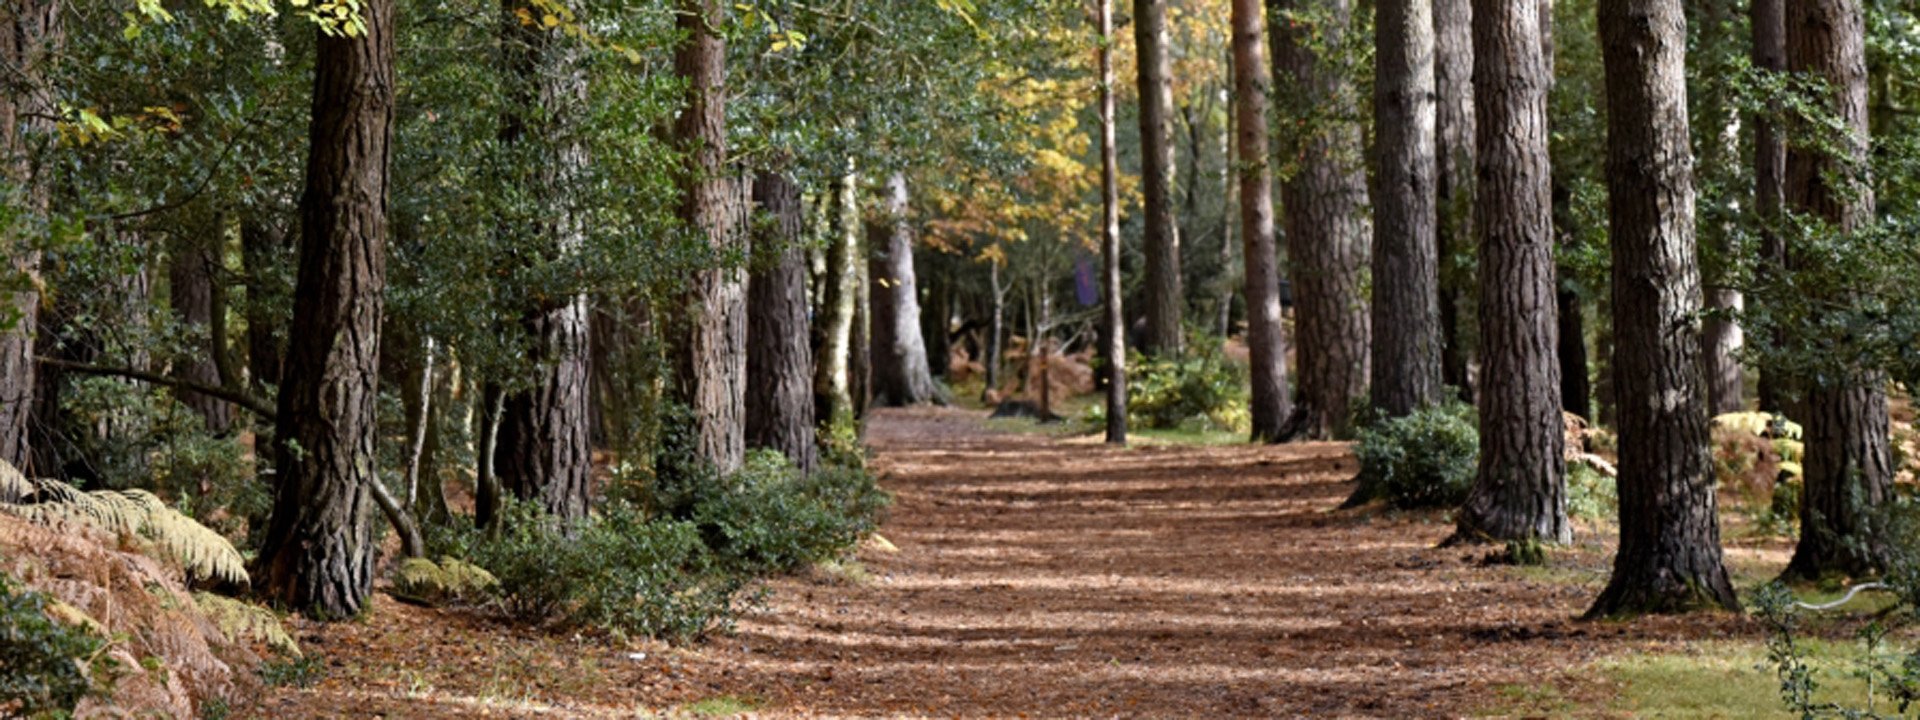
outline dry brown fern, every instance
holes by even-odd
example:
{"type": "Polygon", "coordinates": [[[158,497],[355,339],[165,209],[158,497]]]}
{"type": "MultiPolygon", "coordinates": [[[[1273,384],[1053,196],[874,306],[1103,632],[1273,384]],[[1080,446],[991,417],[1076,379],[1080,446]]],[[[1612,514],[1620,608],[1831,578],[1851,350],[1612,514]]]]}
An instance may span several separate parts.
{"type": "Polygon", "coordinates": [[[63,482],[49,479],[26,479],[8,463],[0,460],[0,497],[19,498],[13,503],[0,502],[0,509],[41,525],[76,523],[93,526],[123,537],[139,538],[149,541],[168,558],[180,564],[192,580],[210,580],[245,585],[250,582],[242,556],[225,537],[167,506],[165,502],[145,490],[106,490],[83,492],[63,482]]]}

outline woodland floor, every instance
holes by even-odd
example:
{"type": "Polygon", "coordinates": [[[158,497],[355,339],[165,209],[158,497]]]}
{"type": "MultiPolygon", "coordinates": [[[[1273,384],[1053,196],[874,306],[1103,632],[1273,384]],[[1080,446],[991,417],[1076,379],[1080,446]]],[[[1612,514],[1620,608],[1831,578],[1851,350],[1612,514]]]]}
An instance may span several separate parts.
{"type": "MultiPolygon", "coordinates": [[[[1593,532],[1545,569],[1482,565],[1487,548],[1434,549],[1452,528],[1441,515],[1335,509],[1349,491],[1355,463],[1344,445],[1104,447],[1095,439],[1006,432],[970,410],[925,409],[879,413],[869,428],[875,468],[896,500],[882,534],[897,550],[870,543],[860,551],[860,570],[776,580],[766,607],[742,619],[736,631],[695,647],[620,646],[507,624],[474,613],[416,608],[382,597],[370,619],[332,626],[301,625],[298,636],[325,668],[310,688],[277,688],[253,710],[271,717],[614,717],[749,714],[764,717],[1422,717],[1639,714],[1616,703],[1622,681],[1582,670],[1610,658],[1689,652],[1727,639],[1749,644],[1761,634],[1755,622],[1732,614],[1592,624],[1575,620],[1605,580],[1611,533],[1593,532]]],[[[1787,559],[1781,541],[1733,542],[1728,555],[1743,578],[1767,577],[1787,559]]]]}

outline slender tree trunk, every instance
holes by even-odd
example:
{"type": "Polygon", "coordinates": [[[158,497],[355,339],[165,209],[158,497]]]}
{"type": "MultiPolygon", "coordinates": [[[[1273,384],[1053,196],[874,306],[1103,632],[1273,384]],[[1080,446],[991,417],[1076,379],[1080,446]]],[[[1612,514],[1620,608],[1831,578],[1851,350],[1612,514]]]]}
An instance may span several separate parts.
{"type": "Polygon", "coordinates": [[[1272,80],[1265,52],[1267,38],[1262,0],[1233,0],[1231,15],[1235,107],[1233,114],[1237,132],[1238,156],[1234,164],[1237,169],[1240,232],[1244,248],[1244,292],[1247,312],[1250,384],[1251,437],[1256,443],[1281,441],[1291,408],[1288,391],[1272,195],[1272,174],[1268,142],[1268,101],[1272,80]]]}
{"type": "Polygon", "coordinates": [[[838,183],[837,220],[826,254],[826,271],[820,323],[823,327],[823,337],[816,369],[815,386],[817,422],[829,422],[855,415],[849,381],[853,349],[851,345],[861,260],[858,250],[861,223],[858,202],[858,181],[849,164],[849,171],[838,183]]]}
{"type": "Polygon", "coordinates": [[[1475,87],[1478,149],[1474,221],[1480,249],[1480,326],[1484,384],[1479,394],[1481,453],[1477,478],[1458,517],[1458,539],[1569,541],[1572,535],[1566,514],[1564,442],[1559,370],[1555,357],[1554,280],[1546,104],[1549,81],[1541,34],[1540,5],[1534,0],[1474,0],[1475,87]]]}
{"type": "MultiPolygon", "coordinates": [[[[1589,373],[1590,360],[1586,340],[1586,308],[1576,288],[1577,280],[1571,277],[1571,269],[1556,263],[1556,290],[1555,295],[1558,339],[1557,354],[1561,372],[1561,393],[1563,409],[1584,419],[1593,420],[1592,389],[1589,373]]],[[[1573,226],[1571,191],[1556,171],[1552,186],[1553,223],[1557,246],[1572,249],[1580,242],[1573,226]]]]}
{"type": "MultiPolygon", "coordinates": [[[[1113,0],[1097,0],[1097,21],[1101,39],[1097,52],[1100,98],[1100,150],[1102,162],[1102,213],[1101,217],[1102,287],[1102,359],[1106,367],[1106,443],[1124,446],[1127,441],[1128,419],[1126,355],[1119,216],[1118,170],[1115,111],[1115,73],[1113,65],[1113,0]]],[[[994,292],[998,293],[997,263],[993,276],[994,292]]],[[[995,333],[998,329],[998,303],[996,297],[995,333]]]]}
{"type": "Polygon", "coordinates": [[[477,527],[491,530],[497,528],[501,522],[505,493],[495,466],[506,397],[505,390],[494,381],[481,382],[480,397],[481,409],[478,415],[478,425],[475,429],[475,523],[477,527]]]}
{"type": "Polygon", "coordinates": [[[0,171],[20,195],[14,200],[22,214],[4,237],[6,258],[25,283],[0,302],[0,460],[30,472],[29,429],[35,389],[35,338],[40,300],[37,288],[41,252],[34,242],[47,218],[50,182],[36,156],[54,143],[57,93],[50,83],[50,70],[64,48],[64,0],[12,0],[0,8],[0,65],[4,66],[7,86],[0,90],[0,171]]]}
{"type": "MultiPolygon", "coordinates": [[[[1006,290],[1003,286],[1000,275],[1000,259],[989,259],[991,309],[986,352],[984,356],[984,378],[983,401],[998,391],[1001,381],[1006,290]]],[[[1124,344],[1124,331],[1120,335],[1124,344]]]]}
{"type": "Polygon", "coordinates": [[[852,397],[852,409],[855,417],[864,418],[872,400],[873,363],[872,320],[872,301],[870,284],[871,266],[868,240],[856,233],[857,243],[851,249],[856,259],[854,315],[849,344],[851,356],[849,386],[852,397]]]}
{"type": "MultiPolygon", "coordinates": [[[[1869,520],[1877,507],[1890,497],[1893,471],[1889,443],[1889,421],[1884,374],[1868,369],[1854,369],[1823,381],[1805,379],[1806,447],[1800,539],[1785,576],[1811,579],[1837,572],[1858,576],[1885,569],[1887,541],[1869,520]]],[[[1851,233],[1864,228],[1874,217],[1874,197],[1870,185],[1850,168],[1863,167],[1868,159],[1868,96],[1864,46],[1865,15],[1860,0],[1811,0],[1788,6],[1785,21],[1788,69],[1823,80],[1830,92],[1826,109],[1842,121],[1849,135],[1842,150],[1847,157],[1834,157],[1822,148],[1788,144],[1784,194],[1788,207],[1825,221],[1832,232],[1851,233]]],[[[1788,263],[1796,270],[1811,269],[1818,260],[1801,257],[1788,247],[1788,263]]],[[[1844,303],[1845,298],[1823,298],[1844,303]]]]}
{"type": "MultiPolygon", "coordinates": [[[[1217,335],[1223,340],[1232,335],[1232,316],[1234,297],[1242,284],[1234,271],[1234,259],[1233,252],[1236,241],[1234,227],[1238,221],[1238,206],[1235,201],[1238,180],[1234,139],[1238,127],[1236,118],[1239,99],[1236,91],[1237,80],[1230,80],[1227,118],[1220,139],[1222,161],[1220,170],[1221,214],[1219,219],[1221,235],[1217,258],[1220,271],[1217,288],[1217,335]]],[[[1268,87],[1271,85],[1270,70],[1264,69],[1265,58],[1262,72],[1268,73],[1268,87]]],[[[1266,38],[1263,27],[1260,42],[1264,44],[1266,38]]],[[[1229,65],[1233,48],[1229,48],[1229,65]]],[[[1267,172],[1271,172],[1270,161],[1267,172]]]]}
{"type": "Polygon", "coordinates": [[[1442,360],[1444,382],[1469,402],[1474,400],[1473,354],[1467,328],[1463,328],[1462,304],[1472,307],[1466,289],[1475,286],[1468,265],[1456,259],[1472,253],[1475,235],[1472,224],[1474,199],[1475,145],[1474,89],[1472,76],[1474,53],[1471,29],[1472,0],[1433,0],[1435,35],[1435,67],[1437,98],[1436,129],[1436,199],[1438,218],[1436,239],[1441,281],[1439,307],[1444,346],[1442,360]]]}
{"type": "Polygon", "coordinates": [[[1598,22],[1607,79],[1608,175],[1614,325],[1618,340],[1614,365],[1621,402],[1619,460],[1620,544],[1610,582],[1587,614],[1594,617],[1651,612],[1676,612],[1705,607],[1739,609],[1721,554],[1701,340],[1692,323],[1703,305],[1695,239],[1694,196],[1684,56],[1688,32],[1680,0],[1621,0],[1598,4],[1598,22]]]}
{"type": "Polygon", "coordinates": [[[292,250],[285,231],[276,225],[256,216],[249,216],[242,222],[241,235],[243,261],[247,275],[246,336],[250,382],[256,395],[267,395],[266,387],[279,385],[287,340],[284,331],[286,319],[274,309],[291,291],[274,273],[283,256],[292,250]]]}
{"type": "Polygon", "coordinates": [[[1343,44],[1352,24],[1350,0],[1273,0],[1271,7],[1292,15],[1287,22],[1274,23],[1275,73],[1305,115],[1285,124],[1280,156],[1294,167],[1285,176],[1281,191],[1297,325],[1298,397],[1289,429],[1307,438],[1326,439],[1346,436],[1350,430],[1353,401],[1366,397],[1369,374],[1369,314],[1361,283],[1369,263],[1372,228],[1364,210],[1368,201],[1355,89],[1338,51],[1322,52],[1322,48],[1343,44]]]}
{"type": "Polygon", "coordinates": [[[1142,345],[1148,354],[1180,354],[1183,345],[1182,328],[1184,296],[1181,289],[1180,240],[1172,203],[1176,164],[1172,139],[1172,83],[1168,49],[1167,0],[1134,0],[1133,22],[1137,54],[1137,83],[1141,103],[1139,115],[1142,151],[1142,185],[1144,192],[1145,228],[1144,249],[1146,333],[1142,345]]]}
{"type": "Polygon", "coordinates": [[[379,340],[384,286],[389,145],[393,115],[394,3],[390,0],[362,0],[359,11],[367,31],[360,37],[318,36],[306,187],[301,202],[302,234],[292,327],[302,329],[292,337],[279,396],[275,503],[254,576],[258,589],[276,601],[321,618],[346,618],[360,613],[370,592],[375,555],[370,485],[379,482],[375,451],[379,340]]]}
{"type": "Polygon", "coordinates": [[[774,265],[755,273],[750,282],[746,411],[746,445],[779,451],[804,472],[812,472],[818,464],[811,385],[813,363],[808,340],[805,254],[802,245],[803,217],[799,190],[788,177],[775,173],[763,173],[755,180],[754,200],[769,218],[758,225],[761,233],[753,242],[779,259],[774,265]]]}
{"type": "Polygon", "coordinates": [[[1443,388],[1437,245],[1435,44],[1431,0],[1380,0],[1376,6],[1375,65],[1376,160],[1375,230],[1372,264],[1371,404],[1389,416],[1401,416],[1439,400],[1443,388]]]}
{"type": "MultiPolygon", "coordinates": [[[[1778,222],[1785,201],[1784,186],[1787,156],[1785,138],[1764,113],[1756,113],[1751,119],[1754,135],[1753,171],[1755,183],[1754,211],[1761,222],[1758,274],[1764,279],[1778,276],[1787,266],[1785,243],[1771,225],[1778,222]]],[[[1750,0],[1749,11],[1752,43],[1750,62],[1756,70],[1782,73],[1786,71],[1785,0],[1750,0]]],[[[1758,387],[1758,404],[1761,412],[1788,413],[1790,396],[1794,394],[1790,380],[1778,369],[1761,366],[1758,387]]],[[[1776,347],[1788,340],[1783,335],[1769,339],[1776,347]]]]}
{"type": "Polygon", "coordinates": [[[932,380],[925,342],[921,332],[918,290],[913,263],[914,234],[909,214],[907,181],[904,173],[896,172],[888,179],[885,223],[871,226],[870,283],[872,302],[872,398],[876,405],[885,407],[914,405],[938,401],[938,391],[932,380]]]}
{"type": "MultiPolygon", "coordinates": [[[[169,297],[175,319],[190,333],[197,335],[208,332],[214,326],[217,249],[205,246],[212,239],[204,238],[181,238],[175,245],[169,264],[169,297]]],[[[226,349],[209,342],[179,359],[172,373],[175,377],[211,386],[223,386],[223,379],[213,358],[226,349]]],[[[193,391],[177,391],[178,400],[201,417],[207,430],[217,434],[225,433],[232,426],[233,416],[231,404],[193,391]]]]}
{"type": "MultiPolygon", "coordinates": [[[[681,220],[703,235],[718,256],[744,242],[744,181],[728,175],[725,99],[726,85],[726,44],[721,34],[728,5],[720,0],[679,0],[675,23],[688,37],[675,52],[675,75],[688,83],[688,104],[676,123],[675,136],[690,159],[682,178],[681,220]]],[[[698,272],[687,295],[683,346],[678,350],[679,372],[677,389],[683,402],[693,411],[699,457],[722,472],[737,470],[744,462],[744,382],[746,367],[746,286],[740,270],[717,268],[698,272]]]]}

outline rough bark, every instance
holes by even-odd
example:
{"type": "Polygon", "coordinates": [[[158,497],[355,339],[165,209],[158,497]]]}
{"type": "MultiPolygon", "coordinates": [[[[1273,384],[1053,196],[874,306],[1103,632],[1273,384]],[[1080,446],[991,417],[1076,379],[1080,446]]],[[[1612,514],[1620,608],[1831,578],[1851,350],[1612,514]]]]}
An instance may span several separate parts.
{"type": "Polygon", "coordinates": [[[1608,127],[1608,179],[1617,391],[1622,399],[1619,426],[1620,543],[1611,579],[1588,613],[1590,617],[1657,612],[1678,612],[1707,607],[1739,609],[1720,548],[1701,338],[1695,321],[1703,303],[1695,235],[1693,176],[1684,63],[1687,29],[1680,0],[1619,0],[1598,5],[1598,22],[1605,68],[1608,127]]]}
{"type": "Polygon", "coordinates": [[[1462,319],[1461,305],[1471,307],[1470,298],[1463,296],[1472,286],[1470,274],[1460,271],[1453,259],[1456,255],[1472,252],[1474,240],[1472,216],[1475,163],[1475,128],[1473,79],[1474,52],[1471,29],[1471,0],[1433,0],[1435,69],[1437,98],[1435,190],[1438,219],[1436,234],[1437,255],[1442,269],[1439,308],[1443,339],[1442,370],[1444,382],[1469,402],[1473,401],[1472,351],[1462,319]]]}
{"type": "MultiPolygon", "coordinates": [[[[533,501],[566,524],[586,519],[591,504],[590,333],[586,295],[562,291],[552,300],[535,300],[519,319],[531,372],[504,402],[493,469],[503,489],[519,499],[533,501]]],[[[553,259],[577,252],[584,241],[584,221],[568,201],[589,160],[575,129],[575,117],[586,101],[587,78],[568,42],[518,20],[518,2],[507,0],[500,5],[505,82],[511,83],[510,102],[502,119],[500,139],[508,147],[537,148],[524,155],[539,165],[522,177],[522,195],[539,204],[530,221],[504,229],[517,243],[553,259]]]]}
{"type": "MultiPolygon", "coordinates": [[[[181,238],[175,245],[168,267],[170,304],[176,321],[192,336],[210,335],[216,311],[214,283],[218,249],[207,246],[208,238],[181,238]]],[[[210,341],[194,349],[176,362],[171,374],[182,379],[210,386],[224,385],[214,357],[226,350],[210,341]]],[[[232,407],[223,400],[192,391],[177,391],[176,398],[200,416],[206,429],[214,433],[225,433],[233,423],[232,407]]]]}
{"type": "Polygon", "coordinates": [[[808,340],[807,272],[802,233],[803,217],[799,189],[789,178],[775,173],[763,173],[754,181],[753,199],[766,216],[756,223],[755,245],[774,254],[778,261],[754,273],[749,282],[749,314],[746,413],[746,445],[779,451],[804,472],[812,472],[818,464],[812,388],[813,362],[808,340]]]}
{"type": "MultiPolygon", "coordinates": [[[[1113,64],[1113,0],[1098,0],[1097,21],[1101,39],[1097,53],[1100,93],[1099,107],[1102,192],[1101,239],[1102,266],[1101,279],[1103,303],[1102,310],[1101,357],[1105,366],[1106,414],[1105,441],[1110,444],[1123,445],[1127,442],[1128,418],[1126,354],[1125,342],[1126,328],[1123,300],[1119,214],[1118,168],[1115,111],[1115,74],[1113,64]]],[[[997,266],[994,282],[997,293],[997,266]]]]}
{"type": "MultiPolygon", "coordinates": [[[[1804,389],[1806,446],[1800,539],[1785,575],[1812,579],[1829,573],[1868,574],[1884,568],[1886,543],[1871,526],[1869,515],[1891,495],[1892,468],[1884,374],[1866,369],[1851,369],[1821,383],[1808,378],[1804,389]]],[[[1787,207],[1825,221],[1832,232],[1848,233],[1861,229],[1873,218],[1874,200],[1871,188],[1848,168],[1866,164],[1868,143],[1868,97],[1864,45],[1864,13],[1859,0],[1812,0],[1787,6],[1785,23],[1788,69],[1824,80],[1831,93],[1826,107],[1844,123],[1851,137],[1842,151],[1850,157],[1836,158],[1821,149],[1789,143],[1783,189],[1787,207]]],[[[1795,270],[1813,267],[1817,259],[1801,257],[1789,246],[1786,259],[1795,270]]]]}
{"type": "Polygon", "coordinates": [[[1167,18],[1167,0],[1134,0],[1133,22],[1137,54],[1137,83],[1141,104],[1139,114],[1142,154],[1142,183],[1145,221],[1144,254],[1146,332],[1142,338],[1142,349],[1149,354],[1179,354],[1182,350],[1184,296],[1181,289],[1180,242],[1172,197],[1176,165],[1172,137],[1173,106],[1167,18]]]}
{"type": "Polygon", "coordinates": [[[1350,76],[1337,57],[1323,57],[1318,48],[1342,43],[1351,26],[1350,0],[1273,0],[1269,7],[1297,14],[1288,22],[1274,23],[1274,69],[1304,117],[1284,123],[1281,156],[1293,169],[1285,174],[1281,191],[1297,327],[1298,393],[1289,429],[1308,439],[1344,438],[1350,430],[1353,401],[1366,397],[1369,374],[1369,311],[1361,287],[1369,261],[1372,229],[1365,210],[1368,200],[1356,95],[1350,76]]]}
{"type": "Polygon", "coordinates": [[[858,200],[858,179],[850,168],[837,185],[837,217],[826,253],[826,276],[819,320],[823,338],[817,359],[815,382],[815,407],[819,423],[854,414],[850,387],[851,343],[861,256],[857,254],[861,224],[858,200]]]}
{"type": "MultiPolygon", "coordinates": [[[[1756,113],[1751,119],[1753,130],[1754,211],[1761,221],[1760,254],[1757,273],[1763,278],[1779,274],[1787,265],[1785,244],[1770,224],[1778,222],[1785,200],[1784,188],[1787,154],[1785,138],[1764,113],[1756,113]]],[[[1785,0],[1751,0],[1749,7],[1751,34],[1750,64],[1757,70],[1779,73],[1786,70],[1785,0]]],[[[1787,413],[1792,383],[1781,371],[1762,365],[1758,385],[1758,409],[1765,412],[1787,413]]],[[[1777,336],[1770,340],[1777,346],[1788,338],[1777,336]]]]}
{"type": "Polygon", "coordinates": [[[1431,0],[1380,0],[1376,7],[1375,63],[1376,158],[1372,284],[1371,403],[1388,416],[1402,416],[1438,400],[1443,389],[1437,244],[1435,43],[1431,0]]]}
{"type": "MultiPolygon", "coordinates": [[[[674,72],[688,84],[687,103],[675,124],[675,137],[690,161],[681,177],[680,219],[706,239],[718,256],[743,243],[744,181],[728,176],[725,104],[726,80],[726,43],[721,34],[728,5],[720,0],[680,0],[675,24],[687,37],[675,51],[674,72]]],[[[691,280],[681,321],[686,324],[678,354],[678,393],[694,415],[697,455],[723,473],[738,469],[744,461],[745,437],[744,433],[746,350],[745,278],[740,270],[722,267],[701,271],[691,280]]]]}
{"type": "Polygon", "coordinates": [[[31,471],[29,445],[30,418],[35,387],[35,338],[40,300],[35,284],[39,276],[40,251],[34,240],[47,217],[50,182],[36,156],[54,142],[57,94],[49,82],[50,70],[64,46],[64,0],[14,0],[0,7],[0,77],[5,79],[5,89],[0,91],[0,171],[19,194],[16,202],[22,215],[4,236],[4,252],[19,283],[0,283],[0,291],[12,290],[0,305],[0,460],[31,471]]]}
{"type": "Polygon", "coordinates": [[[1476,479],[1458,518],[1458,537],[1464,540],[1527,540],[1567,543],[1572,537],[1566,513],[1564,443],[1559,370],[1554,354],[1557,342],[1546,104],[1549,81],[1541,34],[1540,7],[1535,0],[1474,0],[1474,74],[1478,152],[1474,220],[1480,255],[1479,319],[1483,368],[1479,397],[1481,452],[1476,479]]]}
{"type": "Polygon", "coordinates": [[[371,541],[375,513],[368,485],[379,482],[375,453],[378,359],[384,283],[389,146],[393,114],[394,3],[390,0],[363,0],[359,8],[367,32],[358,37],[318,36],[305,191],[300,202],[302,227],[292,327],[301,328],[291,339],[278,405],[275,504],[253,578],[261,592],[286,606],[322,618],[346,618],[361,611],[370,592],[377,548],[371,541]]]}
{"type": "Polygon", "coordinates": [[[882,222],[870,226],[870,285],[872,316],[872,403],[882,407],[907,406],[939,401],[938,391],[932,379],[925,342],[921,332],[918,291],[913,262],[914,233],[909,214],[907,181],[904,173],[894,172],[887,182],[887,202],[882,222]]]}
{"type": "Polygon", "coordinates": [[[1285,340],[1283,336],[1272,193],[1272,177],[1268,138],[1267,103],[1271,88],[1271,73],[1265,54],[1267,38],[1262,0],[1234,0],[1231,10],[1236,138],[1238,146],[1237,170],[1240,232],[1244,248],[1244,293],[1248,317],[1247,341],[1249,350],[1251,437],[1256,443],[1284,440],[1284,426],[1291,411],[1286,375],[1285,340]]]}

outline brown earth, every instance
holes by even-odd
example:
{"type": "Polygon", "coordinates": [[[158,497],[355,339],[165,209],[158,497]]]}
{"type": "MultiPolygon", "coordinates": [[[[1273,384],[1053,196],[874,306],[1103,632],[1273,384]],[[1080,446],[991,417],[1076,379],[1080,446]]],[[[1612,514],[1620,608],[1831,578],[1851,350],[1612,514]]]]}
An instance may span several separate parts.
{"type": "MultiPolygon", "coordinates": [[[[1482,565],[1485,548],[1434,549],[1451,529],[1441,515],[1334,509],[1349,492],[1355,462],[1343,444],[1109,449],[1093,441],[991,431],[974,411],[926,409],[879,413],[870,426],[876,467],[897,499],[882,533],[898,551],[870,542],[859,554],[869,579],[849,581],[846,573],[776,580],[767,608],[742,619],[737,631],[698,647],[620,646],[513,626],[466,613],[420,609],[382,600],[369,621],[300,629],[302,639],[330,665],[323,680],[308,690],[283,690],[253,710],[269,716],[514,717],[632,717],[641,712],[688,713],[695,701],[727,698],[763,717],[1451,717],[1502,711],[1501,696],[1550,684],[1579,706],[1605,716],[1607,689],[1567,671],[1612,653],[1677,650],[1700,638],[1755,635],[1751,622],[1728,614],[1601,624],[1575,621],[1604,580],[1610,549],[1594,541],[1557,553],[1551,571],[1482,565]]],[[[1777,564],[1779,552],[1735,549],[1735,562],[1777,564]]]]}

